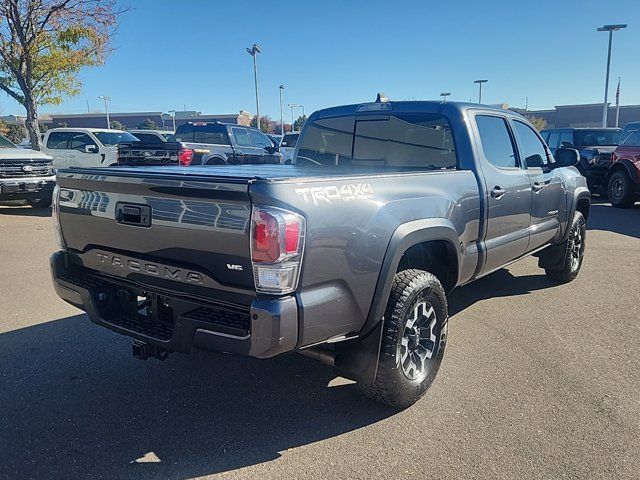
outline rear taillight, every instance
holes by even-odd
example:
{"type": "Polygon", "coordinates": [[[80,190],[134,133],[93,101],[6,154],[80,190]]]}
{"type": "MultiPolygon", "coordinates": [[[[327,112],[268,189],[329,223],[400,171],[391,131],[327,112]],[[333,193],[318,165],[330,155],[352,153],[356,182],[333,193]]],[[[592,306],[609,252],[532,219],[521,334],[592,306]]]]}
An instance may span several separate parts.
{"type": "Polygon", "coordinates": [[[184,166],[190,166],[190,165],[193,160],[194,155],[194,151],[183,146],[180,146],[180,148],[178,152],[178,157],[179,165],[184,166]]]}
{"type": "Polygon", "coordinates": [[[67,249],[63,238],[61,229],[60,224],[60,187],[56,184],[53,191],[52,198],[52,215],[54,230],[55,235],[58,246],[62,249],[67,249]]]}
{"type": "Polygon", "coordinates": [[[262,293],[283,294],[293,292],[297,287],[304,244],[305,228],[305,220],[303,216],[286,210],[272,207],[254,206],[252,212],[251,235],[251,247],[253,268],[256,290],[262,293]]]}
{"type": "Polygon", "coordinates": [[[617,157],[615,152],[616,151],[612,152],[611,157],[611,162],[613,163],[617,161],[617,157]]]}

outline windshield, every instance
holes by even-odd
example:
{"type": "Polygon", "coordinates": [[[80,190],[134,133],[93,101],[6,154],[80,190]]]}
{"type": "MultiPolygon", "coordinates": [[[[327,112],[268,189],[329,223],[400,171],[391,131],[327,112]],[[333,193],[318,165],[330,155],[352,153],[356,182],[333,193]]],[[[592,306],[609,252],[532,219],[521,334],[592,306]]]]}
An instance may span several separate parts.
{"type": "Polygon", "coordinates": [[[108,132],[102,131],[98,132],[94,131],[92,133],[95,135],[101,144],[108,147],[117,145],[121,143],[131,142],[135,142],[139,141],[136,137],[131,134],[127,132],[108,132]]]}
{"type": "Polygon", "coordinates": [[[16,148],[16,146],[4,136],[0,135],[0,148],[16,148]]]}
{"type": "Polygon", "coordinates": [[[285,134],[280,145],[282,147],[291,147],[291,148],[295,147],[299,137],[299,133],[294,133],[296,134],[285,134]]]}
{"type": "Polygon", "coordinates": [[[604,130],[590,129],[588,130],[575,130],[575,136],[576,146],[580,147],[583,146],[615,146],[619,144],[621,135],[620,130],[604,130]]]}
{"type": "Polygon", "coordinates": [[[456,152],[450,127],[446,119],[439,114],[395,114],[385,118],[361,116],[357,117],[336,117],[317,120],[306,126],[299,141],[298,153],[293,162],[299,165],[376,168],[403,170],[413,170],[455,168],[457,164],[456,152]]]}

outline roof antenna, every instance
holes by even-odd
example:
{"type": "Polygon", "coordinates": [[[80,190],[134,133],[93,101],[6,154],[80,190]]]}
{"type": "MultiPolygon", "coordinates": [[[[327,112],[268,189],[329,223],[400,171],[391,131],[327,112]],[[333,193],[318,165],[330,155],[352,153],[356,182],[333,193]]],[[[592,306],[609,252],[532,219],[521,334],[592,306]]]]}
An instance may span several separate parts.
{"type": "Polygon", "coordinates": [[[389,99],[384,93],[380,92],[379,92],[375,101],[377,103],[387,103],[391,101],[389,99]]]}

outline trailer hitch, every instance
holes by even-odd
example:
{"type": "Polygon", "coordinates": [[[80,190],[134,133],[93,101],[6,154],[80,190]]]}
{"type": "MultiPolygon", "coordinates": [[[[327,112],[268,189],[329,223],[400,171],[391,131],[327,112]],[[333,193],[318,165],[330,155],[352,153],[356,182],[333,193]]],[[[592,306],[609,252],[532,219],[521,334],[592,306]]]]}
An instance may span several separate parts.
{"type": "Polygon", "coordinates": [[[143,360],[146,360],[151,357],[155,358],[161,361],[166,360],[171,352],[172,351],[138,340],[134,340],[132,345],[132,349],[133,357],[143,360]]]}

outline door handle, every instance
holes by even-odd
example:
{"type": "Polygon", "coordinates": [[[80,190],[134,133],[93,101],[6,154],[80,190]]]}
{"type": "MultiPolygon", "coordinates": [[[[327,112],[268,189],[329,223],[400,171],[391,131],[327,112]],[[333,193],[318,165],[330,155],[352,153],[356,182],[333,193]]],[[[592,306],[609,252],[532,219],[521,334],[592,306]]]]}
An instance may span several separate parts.
{"type": "Polygon", "coordinates": [[[491,191],[491,197],[498,199],[505,195],[506,194],[506,190],[503,189],[499,186],[495,186],[491,191]]]}
{"type": "Polygon", "coordinates": [[[545,185],[541,183],[537,182],[535,182],[532,186],[532,190],[537,193],[543,189],[545,185]]]}

